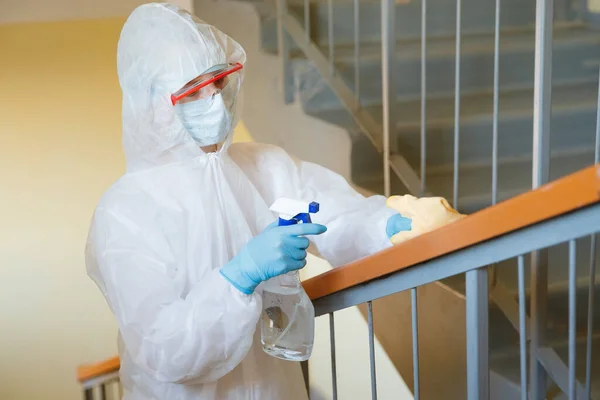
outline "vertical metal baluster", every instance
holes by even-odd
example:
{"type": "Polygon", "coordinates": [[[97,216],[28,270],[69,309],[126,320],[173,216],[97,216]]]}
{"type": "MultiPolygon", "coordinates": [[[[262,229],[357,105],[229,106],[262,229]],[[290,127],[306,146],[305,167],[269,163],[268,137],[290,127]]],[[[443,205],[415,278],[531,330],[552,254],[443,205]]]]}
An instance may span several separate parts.
{"type": "MultiPolygon", "coordinates": [[[[591,386],[592,354],[592,344],[594,312],[595,283],[595,279],[597,256],[597,235],[593,234],[591,237],[590,260],[588,299],[587,337],[586,356],[586,398],[591,398],[591,386]]],[[[597,164],[600,162],[600,69],[599,71],[599,84],[598,91],[597,114],[594,163],[597,164]]]]}
{"type": "Polygon", "coordinates": [[[355,109],[359,110],[360,106],[360,67],[359,63],[360,55],[360,19],[359,0],[354,0],[354,63],[355,67],[354,76],[355,98],[355,109]]]}
{"type": "Polygon", "coordinates": [[[454,136],[454,165],[453,188],[453,207],[458,210],[459,180],[459,147],[460,105],[460,73],[461,37],[461,9],[462,7],[461,0],[457,0],[456,5],[456,34],[455,67],[455,89],[454,136]]]}
{"type": "MultiPolygon", "coordinates": [[[[534,89],[533,158],[532,183],[534,189],[548,182],[549,172],[549,139],[551,108],[552,46],[552,25],[554,4],[553,0],[536,0],[535,54],[534,89]]],[[[546,387],[547,375],[542,365],[538,360],[538,350],[545,345],[546,335],[547,293],[548,276],[547,269],[547,250],[541,250],[532,253],[531,262],[531,342],[530,383],[532,400],[544,400],[546,396],[546,387]]]]}
{"type": "Polygon", "coordinates": [[[123,397],[121,384],[119,378],[117,378],[115,382],[115,387],[113,393],[115,397],[115,399],[122,400],[123,397]]]}
{"type": "Polygon", "coordinates": [[[481,268],[466,272],[466,330],[467,364],[467,386],[468,400],[489,399],[489,339],[488,300],[489,296],[488,289],[488,272],[486,268],[481,268]]]}
{"type": "Polygon", "coordinates": [[[596,164],[600,162],[600,68],[599,71],[599,83],[598,88],[597,111],[596,132],[595,143],[595,156],[594,161],[596,164]]]}
{"type": "Polygon", "coordinates": [[[335,330],[334,317],[334,313],[329,313],[330,321],[330,342],[331,348],[332,380],[332,386],[333,400],[337,400],[337,376],[336,361],[335,338],[335,330]]]}
{"type": "Polygon", "coordinates": [[[310,43],[311,37],[310,16],[310,0],[304,0],[304,23],[305,27],[306,43],[307,47],[310,43]]]}
{"type": "Polygon", "coordinates": [[[384,169],[384,193],[386,197],[391,195],[390,153],[397,150],[396,139],[396,125],[394,115],[396,100],[396,88],[394,76],[395,66],[395,52],[396,48],[395,43],[396,38],[395,33],[395,0],[381,0],[382,36],[382,89],[383,121],[383,147],[384,169]]]}
{"type": "Polygon", "coordinates": [[[106,389],[105,384],[100,384],[98,388],[99,390],[98,392],[99,396],[99,400],[106,400],[106,389]]]}
{"type": "Polygon", "coordinates": [[[284,93],[284,102],[287,104],[293,102],[294,98],[292,73],[290,60],[289,47],[289,41],[284,27],[284,23],[283,19],[287,16],[287,0],[277,0],[277,31],[278,49],[281,65],[282,74],[281,79],[282,89],[284,93]]]}
{"type": "Polygon", "coordinates": [[[569,322],[569,357],[569,400],[576,400],[576,386],[577,388],[576,374],[576,295],[576,244],[575,240],[571,240],[569,243],[569,322]]]}
{"type": "Polygon", "coordinates": [[[335,73],[334,50],[334,30],[333,7],[333,0],[328,0],[328,30],[329,50],[330,72],[330,76],[333,77],[335,73]]]}
{"type": "Polygon", "coordinates": [[[532,252],[531,257],[530,307],[531,319],[530,352],[531,356],[530,365],[530,380],[531,400],[545,400],[546,396],[546,387],[547,375],[543,366],[538,360],[538,351],[545,345],[546,335],[547,303],[548,288],[547,287],[548,280],[547,263],[547,249],[532,252]]]}
{"type": "Polygon", "coordinates": [[[412,320],[413,354],[413,372],[414,400],[420,400],[419,372],[419,361],[418,320],[417,292],[417,288],[412,288],[411,291],[412,320]]]}
{"type": "Polygon", "coordinates": [[[588,300],[587,332],[586,361],[586,385],[585,390],[587,399],[591,399],[591,386],[592,354],[592,340],[593,336],[594,314],[595,281],[595,276],[597,257],[597,237],[595,233],[591,238],[590,265],[589,279],[588,300]]]}
{"type": "Polygon", "coordinates": [[[493,163],[492,174],[492,203],[494,206],[497,202],[498,178],[498,130],[499,108],[499,53],[500,31],[500,10],[501,0],[496,0],[495,21],[494,57],[493,100],[493,150],[492,159],[493,163]]]}
{"type": "Polygon", "coordinates": [[[426,57],[427,54],[426,49],[427,27],[426,21],[427,11],[427,0],[422,0],[421,19],[421,149],[421,163],[420,168],[421,188],[420,192],[421,196],[424,196],[426,191],[426,115],[426,57]]]}
{"type": "Polygon", "coordinates": [[[118,379],[114,379],[116,380],[112,380],[108,386],[110,395],[108,397],[109,400],[119,399],[118,394],[118,386],[119,382],[118,379]]]}
{"type": "Polygon", "coordinates": [[[376,368],[375,361],[374,331],[373,324],[373,314],[372,303],[370,300],[368,303],[368,321],[369,339],[370,359],[371,381],[371,387],[372,399],[375,400],[377,399],[376,368]]]}
{"type": "MultiPolygon", "coordinates": [[[[493,89],[493,121],[492,144],[492,205],[497,204],[498,198],[498,139],[499,101],[499,53],[500,31],[500,20],[501,0],[496,0],[495,5],[495,25],[494,48],[494,66],[493,89]]],[[[495,286],[497,281],[497,266],[495,264],[490,267],[492,285],[495,286]]]]}
{"type": "Polygon", "coordinates": [[[520,365],[521,387],[521,400],[527,400],[527,353],[526,317],[527,318],[526,310],[525,277],[524,256],[518,256],[518,281],[519,303],[519,322],[520,344],[520,365]]]}

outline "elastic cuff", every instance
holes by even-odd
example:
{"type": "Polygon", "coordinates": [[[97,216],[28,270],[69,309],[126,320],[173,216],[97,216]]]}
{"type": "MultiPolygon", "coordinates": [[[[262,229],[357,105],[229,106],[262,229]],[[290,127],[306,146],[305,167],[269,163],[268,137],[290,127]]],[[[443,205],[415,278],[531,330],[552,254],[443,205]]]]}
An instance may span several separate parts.
{"type": "Polygon", "coordinates": [[[223,270],[220,270],[220,274],[233,286],[242,293],[248,295],[254,294],[253,293],[255,288],[251,289],[250,289],[242,287],[235,282],[231,279],[224,273],[223,274],[223,270]]]}
{"type": "Polygon", "coordinates": [[[249,262],[244,260],[243,253],[240,253],[224,266],[220,270],[221,275],[237,289],[241,292],[248,295],[252,294],[260,282],[255,282],[246,275],[239,266],[249,262]]]}

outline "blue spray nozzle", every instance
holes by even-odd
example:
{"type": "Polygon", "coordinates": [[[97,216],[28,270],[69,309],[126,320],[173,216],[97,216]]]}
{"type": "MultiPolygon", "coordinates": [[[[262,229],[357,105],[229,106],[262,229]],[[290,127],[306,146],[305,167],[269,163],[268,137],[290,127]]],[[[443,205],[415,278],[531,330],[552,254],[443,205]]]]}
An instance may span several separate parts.
{"type": "Polygon", "coordinates": [[[318,202],[306,202],[284,198],[279,198],[269,209],[279,215],[279,220],[278,225],[283,226],[292,225],[300,223],[312,223],[310,214],[314,214],[319,212],[320,206],[318,202]]]}

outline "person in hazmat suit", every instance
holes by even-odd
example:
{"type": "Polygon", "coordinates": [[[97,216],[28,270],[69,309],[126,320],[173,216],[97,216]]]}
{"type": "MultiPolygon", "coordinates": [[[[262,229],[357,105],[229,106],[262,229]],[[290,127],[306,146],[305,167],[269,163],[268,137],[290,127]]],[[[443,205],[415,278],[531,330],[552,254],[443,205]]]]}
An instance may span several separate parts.
{"type": "Polygon", "coordinates": [[[323,257],[335,265],[345,264],[390,246],[389,236],[403,229],[410,229],[410,222],[386,207],[382,196],[366,198],[356,193],[342,177],[320,166],[297,160],[278,147],[254,143],[230,144],[238,116],[237,97],[242,82],[245,53],[241,46],[222,32],[171,4],[149,3],[134,10],[123,27],[117,50],[118,77],[122,90],[123,145],[127,161],[125,174],[105,192],[95,211],[86,248],[87,272],[100,288],[118,322],[122,383],[126,400],[235,400],[239,399],[286,400],[307,399],[299,363],[283,361],[263,353],[257,326],[262,310],[259,284],[269,278],[304,267],[310,237],[323,257]],[[272,225],[276,218],[268,208],[279,197],[320,202],[322,211],[314,217],[315,223],[283,227],[272,225]]]}

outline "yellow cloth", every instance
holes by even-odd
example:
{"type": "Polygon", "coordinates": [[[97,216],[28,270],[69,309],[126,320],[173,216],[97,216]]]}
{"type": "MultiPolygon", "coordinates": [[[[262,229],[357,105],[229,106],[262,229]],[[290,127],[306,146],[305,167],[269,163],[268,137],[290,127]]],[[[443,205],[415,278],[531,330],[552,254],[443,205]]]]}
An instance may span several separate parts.
{"type": "Polygon", "coordinates": [[[412,226],[410,231],[403,231],[398,233],[391,238],[391,242],[395,245],[458,220],[462,219],[466,216],[459,213],[450,206],[446,199],[439,197],[430,197],[418,198],[408,195],[402,196],[392,196],[387,201],[387,206],[395,210],[403,216],[412,220],[412,226]]]}

